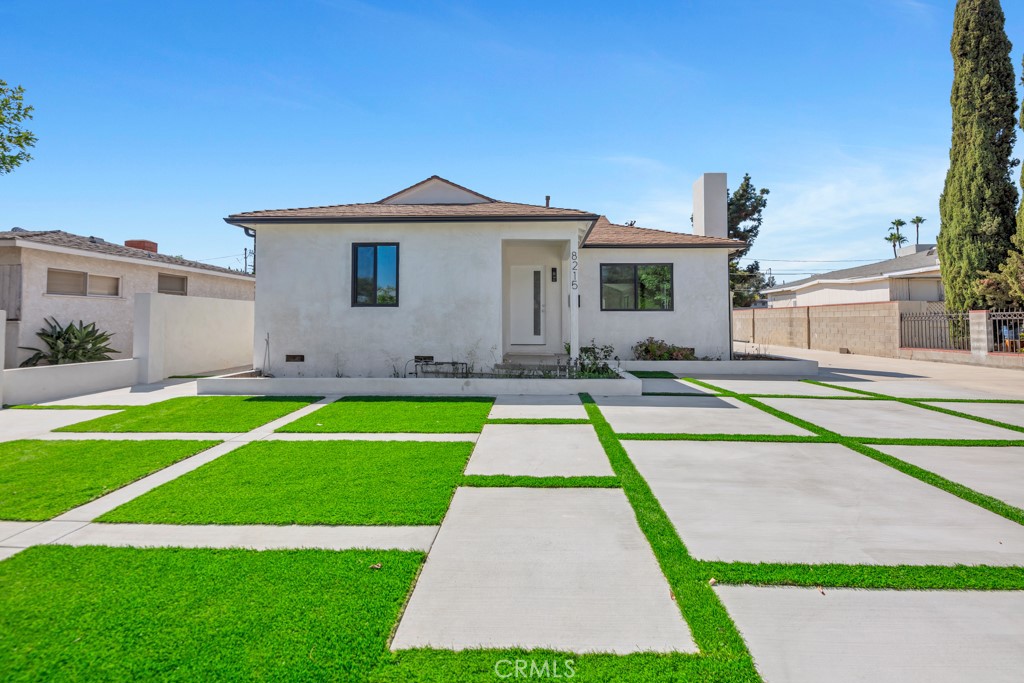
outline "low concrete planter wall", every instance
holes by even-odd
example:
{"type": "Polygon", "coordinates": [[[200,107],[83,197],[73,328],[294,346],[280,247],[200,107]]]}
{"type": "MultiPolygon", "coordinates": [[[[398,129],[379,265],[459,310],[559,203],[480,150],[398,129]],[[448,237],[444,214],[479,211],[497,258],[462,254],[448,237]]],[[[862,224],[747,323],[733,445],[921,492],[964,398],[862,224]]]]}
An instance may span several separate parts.
{"type": "Polygon", "coordinates": [[[214,378],[198,380],[198,393],[204,395],[390,395],[465,395],[470,396],[521,395],[563,395],[584,392],[596,395],[639,396],[642,392],[642,381],[631,377],[619,379],[532,379],[462,378],[214,378]]]}
{"type": "Polygon", "coordinates": [[[620,366],[627,371],[663,371],[695,377],[708,376],[737,375],[775,376],[818,375],[818,361],[796,359],[775,360],[667,361],[640,361],[636,360],[622,361],[620,366]]]}
{"type": "Polygon", "coordinates": [[[36,403],[55,400],[91,393],[130,386],[136,383],[139,363],[136,358],[96,362],[9,369],[2,371],[3,402],[12,405],[36,403]]]}

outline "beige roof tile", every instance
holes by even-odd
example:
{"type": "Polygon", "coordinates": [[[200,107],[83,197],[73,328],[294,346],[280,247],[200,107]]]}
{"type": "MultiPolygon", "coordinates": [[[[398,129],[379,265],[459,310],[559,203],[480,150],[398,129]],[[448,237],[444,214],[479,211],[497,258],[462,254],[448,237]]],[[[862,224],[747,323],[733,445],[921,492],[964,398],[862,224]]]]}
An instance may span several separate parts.
{"type": "Polygon", "coordinates": [[[740,240],[704,236],[613,224],[604,216],[600,216],[584,242],[583,247],[649,247],[653,248],[664,247],[716,247],[738,249],[746,245],[740,240]]]}

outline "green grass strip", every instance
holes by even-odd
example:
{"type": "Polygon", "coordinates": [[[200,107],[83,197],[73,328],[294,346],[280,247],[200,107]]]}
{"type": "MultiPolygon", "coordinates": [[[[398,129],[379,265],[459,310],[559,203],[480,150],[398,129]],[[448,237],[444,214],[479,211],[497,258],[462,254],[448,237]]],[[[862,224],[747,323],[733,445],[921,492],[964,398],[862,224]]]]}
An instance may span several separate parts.
{"type": "Polygon", "coordinates": [[[137,406],[119,405],[45,405],[26,404],[22,405],[12,405],[4,406],[5,409],[24,410],[119,410],[126,410],[137,406]]]}
{"type": "Polygon", "coordinates": [[[754,442],[805,443],[833,443],[833,439],[817,436],[779,435],[749,434],[698,434],[676,433],[623,433],[616,436],[621,440],[632,441],[710,441],[754,442]]]}
{"type": "Polygon", "coordinates": [[[486,420],[485,424],[523,424],[527,425],[560,424],[589,424],[589,420],[581,418],[577,419],[569,418],[496,418],[486,420]]]}
{"type": "Polygon", "coordinates": [[[581,392],[580,397],[589,415],[602,445],[630,503],[634,509],[639,526],[647,538],[701,652],[731,662],[743,677],[735,680],[758,680],[751,656],[737,629],[711,587],[699,572],[695,571],[694,562],[667,515],[648,485],[628,456],[625,450],[591,396],[581,392]]]}
{"type": "Polygon", "coordinates": [[[868,445],[894,445],[917,446],[940,446],[963,447],[1024,447],[1024,440],[956,439],[904,438],[849,437],[849,440],[868,445]]]}
{"type": "Polygon", "coordinates": [[[854,393],[877,398],[892,399],[892,397],[874,392],[837,385],[824,382],[818,380],[804,379],[799,381],[832,389],[854,393]]]}
{"type": "Polygon", "coordinates": [[[278,432],[320,433],[480,433],[492,407],[494,398],[469,396],[346,396],[280,428],[278,432]]]}
{"type": "Polygon", "coordinates": [[[736,392],[717,386],[707,382],[690,377],[683,377],[683,381],[709,390],[717,394],[721,394],[727,396],[737,396],[736,392]]]}
{"type": "Polygon", "coordinates": [[[737,394],[749,397],[756,398],[791,399],[835,400],[846,401],[887,401],[892,399],[886,398],[855,395],[843,396],[826,396],[795,394],[771,394],[749,393],[747,394],[737,394]]]}
{"type": "Polygon", "coordinates": [[[697,392],[643,392],[642,396],[679,396],[702,397],[712,396],[712,394],[697,392]]]}
{"type": "Polygon", "coordinates": [[[516,487],[539,488],[619,488],[620,484],[617,478],[613,476],[575,476],[559,477],[555,476],[541,477],[535,477],[512,475],[465,475],[459,486],[476,487],[516,487]]]}
{"type": "Polygon", "coordinates": [[[662,370],[660,371],[642,371],[639,370],[635,371],[626,371],[638,378],[645,379],[678,379],[677,375],[667,371],[662,370]]]}
{"type": "Polygon", "coordinates": [[[720,584],[746,584],[766,586],[794,586],[873,589],[916,590],[1024,590],[1024,567],[964,566],[915,566],[911,565],[873,566],[834,564],[818,564],[733,563],[705,561],[696,563],[705,580],[715,579],[720,584]]]}
{"type": "Polygon", "coordinates": [[[925,403],[936,402],[990,404],[1024,404],[1024,400],[1012,399],[968,399],[946,398],[915,398],[914,401],[925,403]]]}

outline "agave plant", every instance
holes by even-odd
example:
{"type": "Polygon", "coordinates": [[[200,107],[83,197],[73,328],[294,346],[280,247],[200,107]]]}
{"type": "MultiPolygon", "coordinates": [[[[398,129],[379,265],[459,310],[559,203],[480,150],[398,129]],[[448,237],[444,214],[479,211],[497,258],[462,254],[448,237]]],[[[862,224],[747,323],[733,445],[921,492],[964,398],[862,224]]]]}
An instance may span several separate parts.
{"type": "Polygon", "coordinates": [[[119,352],[108,346],[112,334],[97,329],[95,323],[84,324],[80,319],[77,325],[72,321],[63,327],[55,318],[46,318],[45,322],[47,326],[38,331],[37,335],[45,344],[47,348],[19,347],[35,353],[29,358],[21,363],[21,367],[34,367],[43,362],[50,365],[55,365],[110,360],[110,354],[119,352]]]}

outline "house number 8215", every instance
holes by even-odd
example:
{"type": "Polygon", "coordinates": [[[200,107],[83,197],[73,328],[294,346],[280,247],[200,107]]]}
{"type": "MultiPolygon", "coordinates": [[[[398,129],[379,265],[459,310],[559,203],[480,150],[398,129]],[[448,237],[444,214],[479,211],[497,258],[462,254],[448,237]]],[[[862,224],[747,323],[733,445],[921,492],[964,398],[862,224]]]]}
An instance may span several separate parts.
{"type": "Polygon", "coordinates": [[[572,290],[576,290],[579,288],[578,279],[578,255],[577,251],[571,251],[571,271],[570,286],[572,290]]]}

